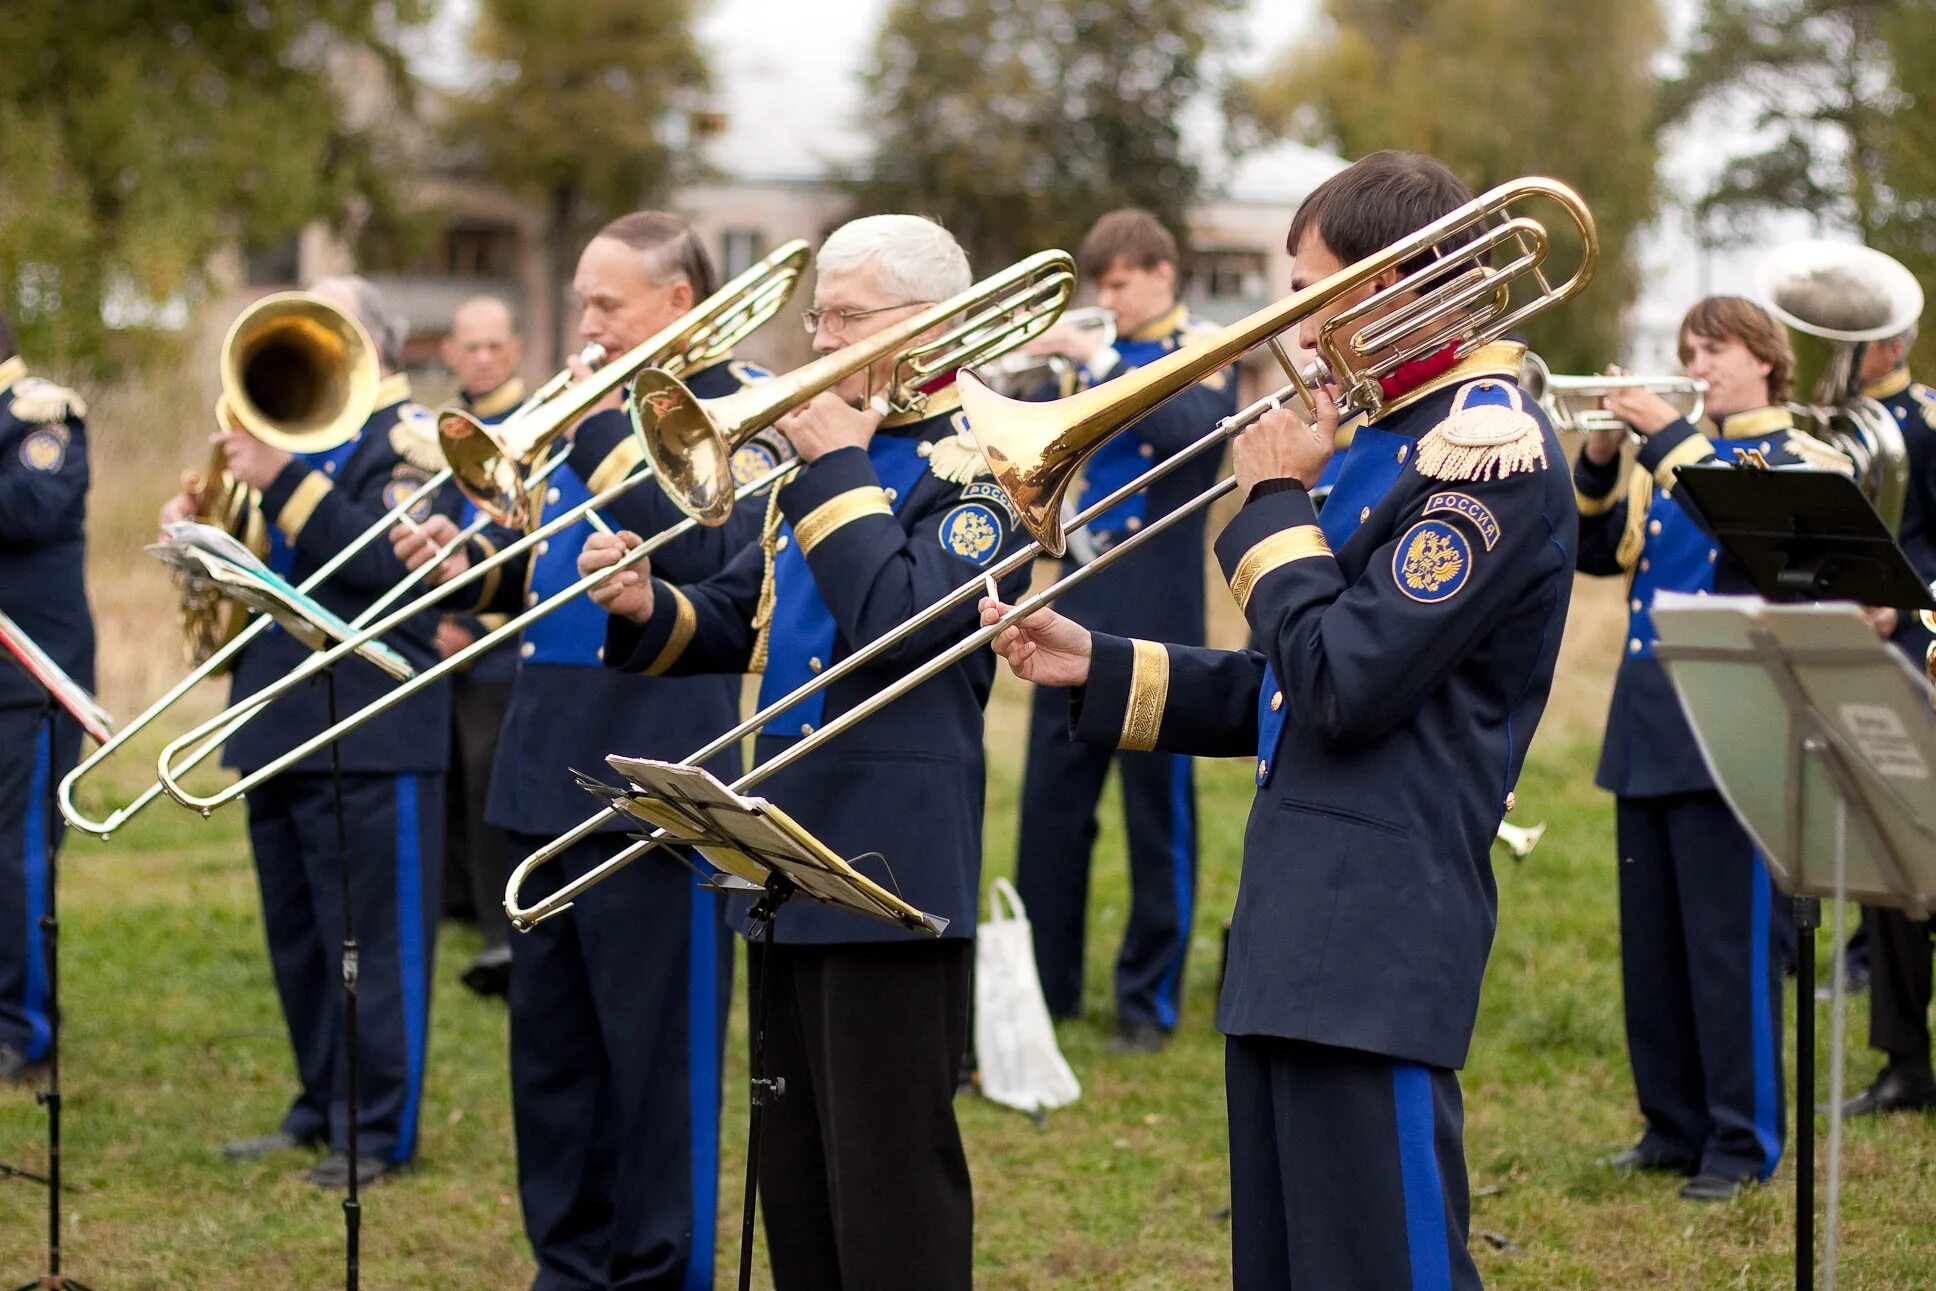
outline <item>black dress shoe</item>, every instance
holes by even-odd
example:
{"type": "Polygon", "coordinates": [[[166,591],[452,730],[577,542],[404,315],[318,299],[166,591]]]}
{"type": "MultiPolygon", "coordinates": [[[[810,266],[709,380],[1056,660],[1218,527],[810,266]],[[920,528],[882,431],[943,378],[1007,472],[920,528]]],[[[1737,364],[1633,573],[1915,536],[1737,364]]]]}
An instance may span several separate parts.
{"type": "Polygon", "coordinates": [[[1936,1109],[1936,1077],[1926,1068],[1915,1068],[1891,1065],[1885,1068],[1867,1089],[1843,1104],[1843,1116],[1853,1117],[1908,1110],[1924,1111],[1936,1109]]]}
{"type": "Polygon", "coordinates": [[[1106,1046],[1106,1052],[1112,1055],[1152,1055],[1164,1048],[1169,1039],[1169,1033],[1154,1024],[1124,1024],[1116,1035],[1106,1046]]]}
{"type": "Polygon", "coordinates": [[[1687,1201],[1716,1202],[1728,1200],[1752,1185],[1754,1180],[1747,1178],[1731,1178],[1708,1173],[1702,1173],[1696,1175],[1680,1189],[1679,1196],[1687,1201]]]}
{"type": "Polygon", "coordinates": [[[16,1083],[28,1083],[43,1077],[50,1069],[50,1064],[44,1059],[31,1059],[21,1050],[9,1044],[0,1043],[0,1081],[16,1083]]]}
{"type": "Polygon", "coordinates": [[[460,980],[472,992],[484,997],[502,997],[507,995],[510,981],[512,953],[510,945],[488,947],[477,955],[463,971],[460,980]]]}
{"type": "Polygon", "coordinates": [[[280,1128],[260,1137],[227,1143],[222,1150],[225,1156],[234,1160],[251,1160],[277,1153],[301,1148],[317,1146],[320,1142],[318,1138],[302,1139],[280,1128]]]}
{"type": "Polygon", "coordinates": [[[1694,1170],[1692,1163],[1671,1159],[1641,1145],[1637,1145],[1616,1155],[1605,1163],[1616,1172],[1654,1172],[1687,1175],[1692,1174],[1694,1170]]]}
{"type": "MultiPolygon", "coordinates": [[[[303,1173],[304,1179],[320,1188],[331,1189],[347,1189],[349,1177],[349,1158],[347,1152],[333,1150],[329,1155],[303,1173]]],[[[357,1183],[360,1188],[405,1169],[403,1164],[365,1155],[359,1155],[357,1166],[357,1183]]]]}

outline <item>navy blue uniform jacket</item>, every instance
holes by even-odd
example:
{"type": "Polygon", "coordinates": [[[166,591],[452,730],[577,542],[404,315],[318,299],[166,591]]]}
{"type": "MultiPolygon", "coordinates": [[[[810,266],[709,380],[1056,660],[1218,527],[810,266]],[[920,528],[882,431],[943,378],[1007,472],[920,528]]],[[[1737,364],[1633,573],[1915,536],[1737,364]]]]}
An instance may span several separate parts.
{"type": "MultiPolygon", "coordinates": [[[[377,406],[353,440],[330,452],[297,455],[262,492],[261,504],[271,532],[270,567],[294,583],[301,583],[431,475],[436,453],[434,423],[428,410],[408,401],[408,378],[393,375],[380,385],[377,406]]],[[[441,773],[448,767],[449,684],[440,680],[340,740],[343,770],[357,773],[441,773]]],[[[328,725],[326,685],[318,678],[298,684],[226,742],[222,764],[247,771],[259,768],[328,725]]],[[[386,537],[379,534],[311,594],[347,621],[408,574],[386,537]]],[[[294,670],[311,651],[274,625],[244,649],[234,671],[231,694],[238,701],[294,670]]],[[[349,658],[335,666],[338,716],[344,717],[398,684],[363,659],[349,658]]],[[[420,671],[438,661],[435,633],[440,611],[431,607],[382,638],[420,671]]],[[[454,517],[462,500],[455,488],[445,488],[414,510],[419,519],[434,511],[454,517]]],[[[328,772],[330,752],[323,748],[291,769],[303,772],[328,772]]]]}
{"type": "MultiPolygon", "coordinates": [[[[1354,457],[1389,455],[1404,465],[1383,495],[1322,529],[1308,492],[1295,485],[1260,486],[1217,540],[1216,554],[1260,649],[1235,653],[1097,636],[1089,684],[1073,696],[1074,733],[1093,742],[1211,756],[1255,756],[1258,787],[1249,820],[1218,1025],[1227,1034],[1292,1038],[1456,1069],[1466,1058],[1498,906],[1489,848],[1549,691],[1570,592],[1577,526],[1564,455],[1546,420],[1516,389],[1516,357],[1491,364],[1489,346],[1354,440],[1354,457]],[[1463,447],[1474,417],[1517,418],[1514,439],[1503,448],[1463,447]],[[1508,475],[1483,462],[1499,451],[1514,455],[1508,475]],[[1497,412],[1447,416],[1461,399],[1497,412]],[[1334,553],[1326,530],[1351,533],[1334,553]]],[[[1338,488],[1358,472],[1348,461],[1338,488]]]]}
{"type": "MultiPolygon", "coordinates": [[[[0,363],[0,608],[71,677],[90,690],[94,684],[94,629],[83,585],[85,497],[90,479],[82,402],[70,391],[29,375],[24,361],[15,356],[0,363]]],[[[0,658],[0,708],[39,706],[45,695],[10,658],[0,658]]]]}
{"type": "MultiPolygon", "coordinates": [[[[779,530],[774,540],[770,631],[754,626],[765,578],[766,551],[750,547],[712,580],[680,587],[655,581],[654,615],[644,626],[612,618],[606,640],[607,666],[658,674],[764,671],[760,703],[772,702],[936,601],[1027,541],[1004,494],[981,474],[979,454],[961,438],[966,419],[952,411],[952,386],[921,420],[878,429],[867,449],[842,449],[820,457],[777,494],[779,530]]],[[[754,789],[863,871],[922,910],[949,919],[948,937],[973,937],[979,886],[984,792],[983,711],[993,682],[994,655],[981,650],[754,789]]],[[[756,737],[756,759],[764,762],[976,629],[979,611],[971,600],[846,678],[773,718],[756,737]]],[[[799,900],[774,921],[774,939],[785,944],[838,944],[918,938],[894,926],[799,900]]],[[[1017,570],[1003,591],[1012,598],[1025,583],[1026,571],[1017,570]]]]}

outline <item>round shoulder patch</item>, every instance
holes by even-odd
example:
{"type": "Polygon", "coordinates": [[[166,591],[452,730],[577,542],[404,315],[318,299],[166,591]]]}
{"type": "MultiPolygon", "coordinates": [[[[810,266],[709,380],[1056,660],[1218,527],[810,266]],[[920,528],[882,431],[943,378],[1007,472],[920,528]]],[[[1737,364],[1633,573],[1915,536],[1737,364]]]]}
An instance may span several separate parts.
{"type": "MultiPolygon", "coordinates": [[[[386,510],[395,508],[426,482],[426,478],[408,466],[399,465],[393,472],[383,491],[383,502],[386,510]]],[[[413,521],[421,522],[430,516],[436,494],[434,489],[412,504],[407,513],[413,521]]]]}
{"type": "Polygon", "coordinates": [[[955,507],[944,515],[939,526],[939,540],[947,550],[979,566],[988,565],[1000,548],[1003,528],[1002,519],[992,507],[982,502],[968,502],[955,507]]]}
{"type": "Polygon", "coordinates": [[[46,429],[32,431],[25,436],[20,446],[19,457],[22,464],[30,470],[48,473],[58,471],[64,463],[66,444],[64,437],[46,429]]]}
{"type": "Polygon", "coordinates": [[[1427,519],[1414,524],[1399,542],[1393,556],[1393,576],[1400,590],[1413,600],[1427,604],[1435,604],[1449,599],[1459,591],[1469,577],[1472,560],[1470,545],[1464,535],[1445,521],[1427,519]]]}
{"type": "Polygon", "coordinates": [[[730,461],[730,468],[735,484],[743,486],[777,468],[779,464],[777,455],[766,445],[757,441],[750,441],[733,452],[730,461]]]}

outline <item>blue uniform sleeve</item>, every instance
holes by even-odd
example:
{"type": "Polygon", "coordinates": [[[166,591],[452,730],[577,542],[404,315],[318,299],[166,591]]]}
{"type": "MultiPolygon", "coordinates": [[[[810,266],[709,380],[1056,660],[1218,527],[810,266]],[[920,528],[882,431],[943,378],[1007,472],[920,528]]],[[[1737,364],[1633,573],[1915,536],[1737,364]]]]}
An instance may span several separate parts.
{"type": "MultiPolygon", "coordinates": [[[[301,555],[317,565],[333,558],[400,501],[430,478],[428,473],[400,457],[381,436],[359,448],[358,456],[375,455],[369,463],[356,462],[355,484],[338,487],[329,475],[298,458],[288,462],[261,495],[264,515],[301,555]]],[[[331,584],[375,595],[387,590],[409,573],[383,536],[367,542],[331,576],[331,584]]],[[[442,488],[411,512],[419,520],[433,511],[455,519],[461,508],[461,495],[453,488],[442,488]]]]}
{"type": "MultiPolygon", "coordinates": [[[[443,604],[447,613],[514,613],[522,608],[520,597],[526,581],[531,550],[527,547],[464,588],[457,591],[443,604]]],[[[523,536],[519,531],[491,523],[469,541],[466,551],[471,563],[475,565],[503,550],[523,536]]]]}
{"type": "Polygon", "coordinates": [[[758,632],[753,623],[765,574],[765,552],[752,543],[710,579],[681,586],[654,577],[654,613],[644,625],[609,615],[602,658],[608,668],[654,675],[688,675],[706,673],[742,673],[748,670],[758,632]]]}
{"type": "Polygon", "coordinates": [[[1264,672],[1264,656],[1252,651],[1227,651],[1146,641],[1093,633],[1089,683],[1070,692],[1070,734],[1077,740],[1102,747],[1139,751],[1159,751],[1210,757],[1250,757],[1258,746],[1257,700],[1264,672]]]}
{"type": "Polygon", "coordinates": [[[1301,488],[1252,497],[1217,539],[1216,551],[1233,593],[1299,719],[1327,748],[1363,747],[1402,723],[1443,684],[1505,614],[1527,596],[1549,594],[1573,563],[1562,539],[1573,519],[1547,516],[1545,470],[1532,468],[1501,479],[1447,483],[1441,489],[1400,482],[1417,497],[1388,540],[1370,553],[1360,575],[1349,580],[1318,527],[1312,500],[1301,488]]]}
{"type": "Polygon", "coordinates": [[[1919,401],[1902,426],[1909,459],[1909,497],[1905,507],[1900,543],[1924,581],[1936,580],[1936,419],[1936,411],[1919,401]]]}
{"type": "Polygon", "coordinates": [[[0,541],[25,545],[44,543],[69,536],[89,485],[90,474],[83,419],[76,414],[58,422],[26,423],[16,435],[5,437],[6,449],[0,453],[0,541]]]}
{"type": "MultiPolygon", "coordinates": [[[[846,447],[820,457],[779,492],[779,503],[814,577],[816,587],[844,638],[857,650],[902,624],[1029,541],[1005,503],[983,491],[969,497],[962,487],[925,475],[898,516],[865,450],[846,447]]],[[[964,598],[955,609],[881,655],[884,664],[917,664],[976,630],[980,621],[975,598],[964,598]]],[[[1027,584],[1025,567],[1004,579],[1003,594],[1012,597],[1027,584]]]]}
{"type": "Polygon", "coordinates": [[[1630,503],[1624,483],[1623,459],[1619,457],[1603,465],[1593,464],[1582,451],[1575,464],[1573,474],[1576,503],[1579,513],[1579,545],[1576,560],[1578,571],[1591,575],[1608,576],[1624,572],[1618,556],[1621,539],[1627,525],[1630,503]]]}

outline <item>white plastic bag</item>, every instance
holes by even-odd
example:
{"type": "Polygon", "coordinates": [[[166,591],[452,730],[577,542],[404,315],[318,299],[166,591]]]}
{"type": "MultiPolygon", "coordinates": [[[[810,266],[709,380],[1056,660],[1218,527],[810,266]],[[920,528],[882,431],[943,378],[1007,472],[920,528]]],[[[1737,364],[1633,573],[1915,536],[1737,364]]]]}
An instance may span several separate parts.
{"type": "Polygon", "coordinates": [[[1080,1085],[1058,1047],[1039,981],[1027,914],[1012,883],[1000,877],[990,886],[989,921],[979,924],[976,957],[974,1040],[984,1097],[1029,1113],[1069,1105],[1080,1097],[1080,1085]]]}

